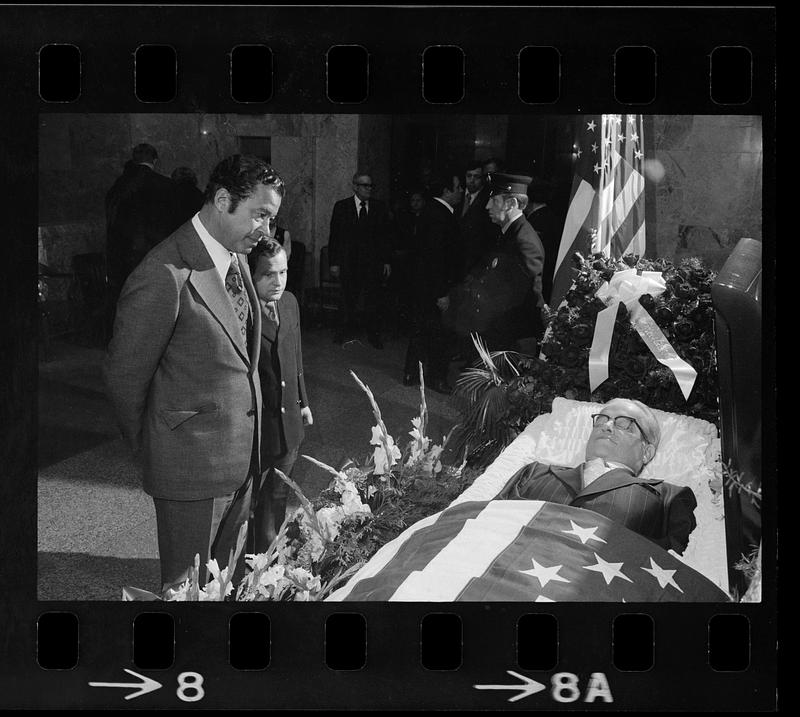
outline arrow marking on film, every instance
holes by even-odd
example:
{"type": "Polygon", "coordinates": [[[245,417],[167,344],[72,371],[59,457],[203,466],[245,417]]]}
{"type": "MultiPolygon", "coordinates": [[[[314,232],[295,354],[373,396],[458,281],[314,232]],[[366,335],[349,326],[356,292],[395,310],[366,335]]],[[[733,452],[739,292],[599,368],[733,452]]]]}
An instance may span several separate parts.
{"type": "Polygon", "coordinates": [[[516,701],[537,693],[546,689],[546,686],[528,677],[510,670],[506,670],[508,674],[521,680],[523,684],[509,685],[481,685],[479,684],[473,685],[475,689],[484,690],[517,690],[521,693],[508,698],[508,702],[516,701]]]}
{"type": "Polygon", "coordinates": [[[125,696],[124,699],[129,700],[159,689],[162,687],[161,683],[128,669],[124,668],[124,671],[139,679],[140,683],[117,683],[95,682],[88,682],[89,686],[94,687],[134,688],[136,690],[125,696]]]}

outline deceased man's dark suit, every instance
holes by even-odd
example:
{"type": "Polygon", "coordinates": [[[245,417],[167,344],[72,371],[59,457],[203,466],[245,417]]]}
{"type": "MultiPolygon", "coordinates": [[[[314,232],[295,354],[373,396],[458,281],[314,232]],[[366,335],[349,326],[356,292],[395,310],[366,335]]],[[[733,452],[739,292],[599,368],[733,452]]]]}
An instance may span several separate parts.
{"type": "Polygon", "coordinates": [[[693,513],[697,500],[690,488],[677,486],[661,480],[653,480],[635,476],[627,470],[615,468],[602,475],[581,491],[582,467],[564,468],[535,462],[523,468],[512,477],[496,498],[505,499],[543,500],[587,509],[599,513],[654,542],[665,549],[670,549],[682,554],[688,544],[689,536],[697,525],[693,513]]]}

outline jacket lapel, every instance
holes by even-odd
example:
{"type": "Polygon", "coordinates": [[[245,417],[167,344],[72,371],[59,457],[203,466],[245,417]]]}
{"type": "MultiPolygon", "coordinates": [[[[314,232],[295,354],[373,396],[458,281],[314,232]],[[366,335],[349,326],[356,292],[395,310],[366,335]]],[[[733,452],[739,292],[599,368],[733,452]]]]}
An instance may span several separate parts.
{"type": "Polygon", "coordinates": [[[579,492],[577,497],[581,497],[601,493],[631,485],[641,484],[655,486],[664,482],[660,480],[653,480],[634,476],[631,472],[624,469],[615,468],[602,475],[585,488],[579,492]]]}
{"type": "Polygon", "coordinates": [[[260,353],[260,338],[262,327],[262,321],[260,307],[260,302],[251,277],[247,256],[242,254],[237,254],[245,288],[248,294],[250,304],[252,323],[252,337],[249,346],[251,371],[254,371],[258,364],[260,353]]]}
{"type": "MultiPolygon", "coordinates": [[[[192,270],[189,276],[189,281],[213,316],[220,324],[244,361],[249,364],[250,360],[245,351],[239,338],[240,332],[239,325],[229,298],[215,266],[205,247],[193,227],[189,223],[188,230],[179,237],[178,242],[182,255],[192,270]]],[[[244,261],[245,267],[242,271],[243,276],[247,275],[246,283],[253,287],[244,261]]]]}
{"type": "Polygon", "coordinates": [[[581,487],[581,466],[571,468],[567,467],[551,466],[550,471],[553,476],[567,486],[573,496],[577,495],[580,491],[581,487]]]}

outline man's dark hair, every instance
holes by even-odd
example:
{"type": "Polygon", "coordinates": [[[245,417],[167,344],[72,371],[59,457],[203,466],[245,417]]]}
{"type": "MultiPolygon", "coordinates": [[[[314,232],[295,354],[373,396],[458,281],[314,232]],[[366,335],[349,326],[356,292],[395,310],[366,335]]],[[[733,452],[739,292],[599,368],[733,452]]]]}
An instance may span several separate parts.
{"type": "Polygon", "coordinates": [[[153,163],[157,160],[158,156],[157,150],[152,145],[145,143],[140,143],[133,148],[132,153],[132,160],[136,163],[142,163],[144,162],[153,163]]]}
{"type": "Polygon", "coordinates": [[[258,242],[248,256],[248,261],[251,272],[255,272],[260,258],[265,257],[269,259],[273,258],[282,251],[285,252],[285,248],[274,238],[267,238],[258,242]]]}
{"type": "Polygon", "coordinates": [[[176,167],[171,174],[171,179],[176,182],[190,184],[193,186],[197,186],[197,177],[194,171],[188,167],[176,167]]]}
{"type": "Polygon", "coordinates": [[[497,171],[502,172],[504,168],[504,163],[502,159],[497,157],[490,157],[482,161],[481,166],[483,168],[488,164],[493,163],[497,165],[497,171]]]}
{"type": "Polygon", "coordinates": [[[435,175],[432,179],[429,186],[430,192],[430,196],[441,198],[446,188],[449,192],[453,190],[454,180],[459,176],[455,173],[445,173],[440,175],[435,175]]]}
{"type": "Polygon", "coordinates": [[[212,203],[215,195],[220,188],[226,189],[231,197],[231,203],[229,207],[229,213],[233,213],[241,201],[246,199],[252,195],[259,184],[272,188],[281,196],[286,192],[283,181],[277,172],[266,161],[254,156],[237,154],[222,160],[213,170],[205,191],[205,203],[212,203]]]}

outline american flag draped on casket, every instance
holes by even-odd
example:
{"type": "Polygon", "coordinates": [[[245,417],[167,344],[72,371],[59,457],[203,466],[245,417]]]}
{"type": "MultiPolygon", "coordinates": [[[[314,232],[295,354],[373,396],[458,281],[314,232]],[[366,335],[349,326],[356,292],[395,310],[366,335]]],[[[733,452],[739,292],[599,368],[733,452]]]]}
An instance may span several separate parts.
{"type": "Polygon", "coordinates": [[[332,594],[329,599],[355,601],[530,601],[725,602],[730,598],[710,580],[652,542],[592,511],[545,501],[465,501],[417,523],[378,552],[345,586],[332,594]]]}

